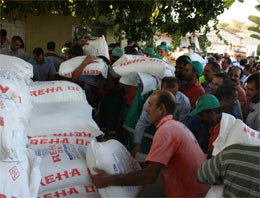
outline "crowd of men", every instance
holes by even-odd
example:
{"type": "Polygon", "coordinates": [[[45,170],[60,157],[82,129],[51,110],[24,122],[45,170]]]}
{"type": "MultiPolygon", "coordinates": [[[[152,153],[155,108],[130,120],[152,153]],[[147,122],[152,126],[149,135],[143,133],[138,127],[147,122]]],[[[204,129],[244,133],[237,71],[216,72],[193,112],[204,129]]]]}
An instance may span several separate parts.
{"type": "Polygon", "coordinates": [[[260,67],[260,61],[258,57],[244,57],[238,56],[232,60],[228,55],[213,54],[207,56],[205,65],[198,61],[191,60],[189,56],[183,55],[174,60],[169,55],[170,48],[164,41],[155,49],[149,46],[142,50],[139,46],[129,41],[127,46],[123,51],[118,44],[114,43],[109,45],[110,60],[102,56],[98,57],[88,56],[84,60],[73,73],[72,79],[65,79],[57,75],[60,63],[74,57],[84,55],[84,46],[88,44],[88,37],[84,38],[83,42],[78,45],[65,44],[61,55],[55,54],[55,42],[47,42],[47,51],[46,55],[42,48],[34,48],[32,57],[24,51],[24,43],[20,36],[15,36],[9,41],[6,37],[6,31],[1,30],[1,45],[0,54],[20,57],[33,65],[34,81],[61,80],[70,80],[80,85],[86,92],[88,101],[96,110],[94,116],[100,128],[108,134],[115,134],[122,139],[123,133],[124,115],[132,109],[136,108],[135,112],[139,112],[135,125],[132,145],[130,146],[133,157],[139,152],[148,154],[142,166],[142,170],[123,175],[110,175],[102,170],[96,169],[98,174],[91,177],[96,187],[101,188],[112,185],[141,185],[155,182],[160,173],[162,179],[165,195],[169,197],[204,197],[211,186],[205,184],[224,184],[224,196],[260,197],[260,145],[246,145],[238,144],[228,147],[216,156],[212,158],[213,144],[219,135],[222,113],[227,113],[243,121],[250,127],[260,133],[260,95],[259,91],[260,67]],[[144,96],[138,96],[138,87],[123,85],[119,83],[119,77],[110,66],[117,61],[124,53],[162,59],[172,67],[173,76],[162,78],[160,89],[144,96]],[[82,71],[88,65],[96,61],[96,58],[102,58],[109,66],[107,79],[101,76],[83,76],[82,71]],[[144,99],[142,106],[136,106],[136,100],[144,99]]]}

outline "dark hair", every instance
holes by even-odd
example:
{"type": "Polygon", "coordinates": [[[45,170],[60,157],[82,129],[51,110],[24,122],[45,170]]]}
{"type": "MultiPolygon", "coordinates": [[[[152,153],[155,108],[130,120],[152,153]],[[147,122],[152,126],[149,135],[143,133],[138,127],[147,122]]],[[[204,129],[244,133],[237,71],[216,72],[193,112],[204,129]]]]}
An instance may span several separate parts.
{"type": "Polygon", "coordinates": [[[225,73],[217,73],[213,75],[215,76],[214,77],[222,78],[223,80],[228,79],[228,75],[225,73]]]}
{"type": "Polygon", "coordinates": [[[164,77],[161,82],[161,86],[162,88],[164,84],[167,88],[175,88],[178,84],[178,79],[174,77],[164,77]]]}
{"type": "Polygon", "coordinates": [[[248,62],[246,58],[245,60],[244,58],[240,60],[240,65],[245,66],[247,63],[248,62]]]}
{"type": "Polygon", "coordinates": [[[256,89],[258,89],[259,90],[260,72],[256,72],[252,74],[248,77],[248,78],[246,82],[249,83],[254,82],[255,84],[256,89]]]}
{"type": "Polygon", "coordinates": [[[66,41],[64,45],[65,47],[70,48],[72,47],[72,43],[70,41],[66,41]]]}
{"type": "Polygon", "coordinates": [[[216,59],[216,61],[220,61],[221,60],[221,56],[217,53],[213,54],[213,55],[216,59]]]}
{"type": "Polygon", "coordinates": [[[33,51],[33,55],[34,54],[38,56],[42,54],[44,54],[43,49],[38,47],[37,49],[36,47],[33,51]]]}
{"type": "Polygon", "coordinates": [[[248,69],[251,73],[252,72],[252,68],[251,64],[246,64],[245,66],[244,64],[244,69],[248,69]]]}
{"type": "Polygon", "coordinates": [[[238,69],[241,71],[240,78],[241,79],[243,75],[243,71],[240,67],[234,66],[233,66],[229,68],[228,73],[229,74],[232,70],[233,69],[237,68],[238,69]]]}
{"type": "Polygon", "coordinates": [[[181,55],[183,56],[179,56],[176,61],[176,64],[184,64],[185,65],[189,63],[188,60],[190,60],[190,57],[185,55],[181,55]]]}
{"type": "Polygon", "coordinates": [[[227,60],[227,64],[231,65],[229,64],[231,64],[231,59],[229,57],[225,56],[226,57],[222,57],[226,60],[227,60]]]}
{"type": "Polygon", "coordinates": [[[47,50],[51,50],[54,51],[56,46],[54,42],[51,41],[47,43],[47,50]]]}
{"type": "Polygon", "coordinates": [[[22,43],[23,43],[23,41],[21,37],[19,36],[13,36],[11,41],[14,42],[18,41],[17,40],[22,43]]]}
{"type": "Polygon", "coordinates": [[[157,92],[159,95],[158,94],[157,104],[156,104],[158,108],[161,104],[164,104],[166,108],[168,114],[172,114],[175,110],[176,106],[176,102],[175,102],[173,97],[171,93],[167,91],[159,91],[159,93],[157,92]]]}
{"type": "Polygon", "coordinates": [[[7,31],[5,29],[1,29],[1,34],[0,32],[1,37],[6,38],[7,34],[7,31]]]}
{"type": "Polygon", "coordinates": [[[82,56],[83,54],[83,50],[81,46],[79,45],[73,45],[70,50],[71,57],[72,56],[82,56]]]}
{"type": "Polygon", "coordinates": [[[228,97],[229,98],[233,96],[233,94],[238,90],[235,87],[229,84],[224,84],[220,86],[219,86],[217,90],[216,89],[216,93],[215,95],[218,99],[219,101],[223,99],[224,97],[228,97]]]}
{"type": "Polygon", "coordinates": [[[162,41],[160,45],[163,45],[167,46],[167,43],[164,41],[162,41]]]}
{"type": "Polygon", "coordinates": [[[125,49],[125,54],[138,55],[138,50],[136,50],[136,48],[139,49],[137,47],[133,46],[127,46],[125,49]]]}
{"type": "Polygon", "coordinates": [[[208,63],[215,62],[216,62],[216,58],[212,56],[208,56],[210,57],[207,57],[208,63]]]}
{"type": "Polygon", "coordinates": [[[221,69],[220,70],[220,65],[216,62],[209,62],[208,64],[212,65],[212,67],[211,67],[214,72],[220,73],[221,69]]]}

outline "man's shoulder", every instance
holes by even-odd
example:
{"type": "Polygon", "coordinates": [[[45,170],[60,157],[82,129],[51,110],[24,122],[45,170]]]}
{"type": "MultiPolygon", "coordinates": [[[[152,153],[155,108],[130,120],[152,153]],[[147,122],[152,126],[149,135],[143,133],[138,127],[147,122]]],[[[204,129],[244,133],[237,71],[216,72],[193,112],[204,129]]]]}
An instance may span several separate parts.
{"type": "Polygon", "coordinates": [[[0,54],[9,55],[11,54],[11,51],[9,46],[8,46],[6,47],[5,47],[1,49],[0,50],[0,54]]]}
{"type": "Polygon", "coordinates": [[[186,104],[190,104],[189,99],[186,95],[179,91],[178,91],[176,95],[176,102],[181,104],[185,103],[186,104]]]}

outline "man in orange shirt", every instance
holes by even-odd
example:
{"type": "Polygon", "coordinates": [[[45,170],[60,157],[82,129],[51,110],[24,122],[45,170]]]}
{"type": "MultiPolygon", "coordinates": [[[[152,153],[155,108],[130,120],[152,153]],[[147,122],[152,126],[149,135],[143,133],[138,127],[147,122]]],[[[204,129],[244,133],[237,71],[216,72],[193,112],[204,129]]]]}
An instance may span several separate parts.
{"type": "Polygon", "coordinates": [[[185,66],[183,71],[185,83],[181,86],[179,90],[189,98],[191,106],[193,109],[195,108],[197,99],[202,95],[205,94],[205,90],[204,89],[199,82],[198,79],[202,74],[203,72],[203,67],[201,63],[197,61],[192,61],[188,59],[187,58],[187,62],[185,66]]]}
{"type": "Polygon", "coordinates": [[[196,178],[196,172],[205,160],[205,157],[195,138],[186,126],[172,118],[172,114],[176,106],[173,95],[169,92],[163,91],[158,91],[151,96],[149,100],[149,106],[146,108],[149,115],[150,122],[158,128],[153,139],[152,147],[145,161],[142,165],[143,169],[138,171],[126,174],[110,175],[103,171],[104,170],[96,169],[99,174],[91,176],[93,183],[99,188],[106,187],[112,185],[126,186],[133,185],[141,185],[154,183],[160,173],[163,184],[165,193],[167,197],[204,197],[209,189],[209,186],[199,184],[196,178]]]}

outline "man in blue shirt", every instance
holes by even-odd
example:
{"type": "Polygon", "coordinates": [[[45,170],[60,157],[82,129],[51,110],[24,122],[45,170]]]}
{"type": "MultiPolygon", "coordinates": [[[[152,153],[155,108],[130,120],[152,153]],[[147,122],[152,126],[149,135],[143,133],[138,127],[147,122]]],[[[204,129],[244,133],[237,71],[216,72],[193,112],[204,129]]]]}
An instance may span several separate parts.
{"type": "Polygon", "coordinates": [[[54,64],[52,60],[46,57],[44,57],[44,53],[42,48],[35,48],[33,51],[34,58],[29,61],[33,66],[33,73],[34,75],[33,80],[37,81],[41,81],[54,80],[54,77],[56,73],[56,70],[54,64]]]}

